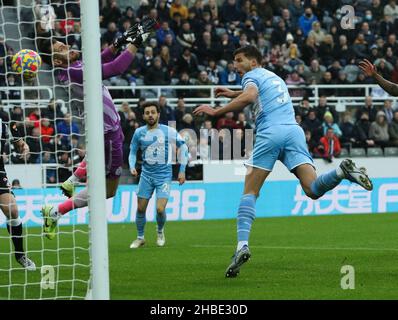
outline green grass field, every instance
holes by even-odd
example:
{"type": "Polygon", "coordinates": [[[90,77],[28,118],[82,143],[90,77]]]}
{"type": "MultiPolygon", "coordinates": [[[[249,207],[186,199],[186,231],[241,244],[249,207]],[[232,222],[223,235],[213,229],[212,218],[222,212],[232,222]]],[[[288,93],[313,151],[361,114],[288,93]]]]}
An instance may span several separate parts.
{"type": "MultiPolygon", "coordinates": [[[[257,219],[254,224],[251,239],[252,258],[242,269],[238,279],[225,279],[224,273],[235,247],[236,232],[235,220],[172,222],[166,224],[166,247],[158,248],[155,242],[155,223],[148,223],[146,230],[147,246],[136,250],[129,249],[129,244],[135,237],[135,225],[122,224],[109,226],[110,282],[112,299],[341,299],[398,299],[398,239],[396,235],[398,224],[398,214],[374,214],[370,215],[355,215],[273,218],[257,219]],[[340,272],[342,265],[352,265],[355,269],[355,290],[342,290],[340,286],[342,276],[340,272]]],[[[51,297],[72,295],[85,296],[85,284],[79,281],[69,282],[72,277],[87,280],[88,272],[87,267],[60,267],[57,274],[62,281],[56,290],[39,290],[40,271],[28,273],[18,270],[7,272],[10,256],[0,254],[0,286],[8,283],[11,276],[13,284],[24,284],[27,280],[37,284],[9,288],[0,287],[0,298],[26,298],[51,297]]],[[[88,253],[83,249],[53,251],[57,246],[57,240],[50,241],[37,236],[29,236],[29,248],[36,250],[46,248],[45,254],[31,253],[38,265],[59,263],[63,264],[88,263],[88,253]]],[[[58,240],[62,248],[72,247],[73,236],[61,233],[58,240]]],[[[77,232],[75,243],[87,249],[87,235],[77,232]]],[[[9,243],[2,237],[0,245],[0,253],[9,252],[9,243]]],[[[40,233],[40,228],[31,228],[29,234],[40,233]]],[[[0,236],[6,236],[6,230],[0,229],[0,236]]],[[[72,230],[64,227],[60,231],[72,230]]],[[[77,229],[86,230],[83,225],[77,229]]]]}

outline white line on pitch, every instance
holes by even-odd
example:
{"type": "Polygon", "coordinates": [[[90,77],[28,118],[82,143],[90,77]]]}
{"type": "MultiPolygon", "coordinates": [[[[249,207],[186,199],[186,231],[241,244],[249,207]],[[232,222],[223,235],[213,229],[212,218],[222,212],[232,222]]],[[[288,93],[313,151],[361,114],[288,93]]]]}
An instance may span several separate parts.
{"type": "MultiPolygon", "coordinates": [[[[288,246],[266,246],[250,245],[250,248],[269,249],[295,250],[325,250],[334,251],[347,250],[352,251],[356,250],[365,251],[391,251],[398,252],[398,248],[378,248],[356,247],[335,247],[337,248],[331,247],[310,247],[288,246]]],[[[235,246],[233,245],[191,245],[191,247],[200,248],[230,248],[235,246]]]]}

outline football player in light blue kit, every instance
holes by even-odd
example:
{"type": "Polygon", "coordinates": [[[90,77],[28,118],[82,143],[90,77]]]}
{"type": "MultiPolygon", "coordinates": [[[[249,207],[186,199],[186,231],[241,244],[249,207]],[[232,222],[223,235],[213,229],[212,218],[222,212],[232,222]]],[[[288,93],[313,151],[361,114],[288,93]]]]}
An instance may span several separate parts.
{"type": "Polygon", "coordinates": [[[178,179],[180,186],[185,182],[185,170],[188,159],[188,148],[184,140],[177,132],[174,128],[165,125],[159,124],[160,108],[156,102],[147,102],[142,105],[143,111],[143,118],[146,124],[136,130],[131,141],[129,159],[129,163],[131,174],[136,177],[137,173],[135,168],[136,160],[136,155],[139,148],[142,152],[143,163],[141,175],[137,193],[138,202],[136,216],[136,223],[138,238],[131,243],[130,248],[139,248],[145,244],[144,231],[146,220],[145,216],[148,203],[155,189],[157,198],[156,202],[157,240],[157,246],[165,246],[164,226],[166,221],[165,209],[168,201],[170,190],[170,186],[172,178],[172,151],[171,147],[175,144],[179,152],[178,157],[180,164],[178,179]]]}
{"type": "Polygon", "coordinates": [[[335,170],[317,177],[312,159],[308,151],[303,130],[296,122],[292,102],[286,86],[283,80],[275,74],[261,67],[262,55],[254,46],[248,46],[237,49],[234,53],[234,63],[238,72],[242,77],[242,91],[233,91],[226,88],[216,88],[216,96],[235,98],[230,103],[216,110],[207,105],[202,105],[195,109],[194,114],[206,113],[211,116],[219,116],[231,111],[240,111],[250,104],[256,121],[256,139],[252,155],[246,164],[248,168],[243,193],[238,211],[237,222],[238,245],[232,260],[226,271],[226,277],[236,277],[240,270],[241,265],[247,261],[251,256],[248,245],[250,230],[255,217],[255,203],[263,183],[272,170],[276,161],[280,160],[300,181],[302,187],[307,196],[313,199],[317,199],[336,186],[344,179],[357,183],[367,190],[372,190],[373,186],[364,168],[359,168],[349,159],[344,160],[335,170]]]}

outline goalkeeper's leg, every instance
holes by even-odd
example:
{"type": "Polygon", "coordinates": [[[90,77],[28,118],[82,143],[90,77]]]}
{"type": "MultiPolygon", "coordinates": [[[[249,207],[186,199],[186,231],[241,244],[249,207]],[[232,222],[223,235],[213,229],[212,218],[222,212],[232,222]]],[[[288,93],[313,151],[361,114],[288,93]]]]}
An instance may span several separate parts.
{"type": "MultiPolygon", "coordinates": [[[[15,258],[20,265],[24,268],[30,271],[35,271],[36,269],[35,263],[26,256],[23,246],[23,228],[21,219],[19,217],[17,206],[15,198],[13,194],[9,192],[5,193],[0,193],[0,206],[7,219],[7,229],[11,237],[12,242],[13,242],[15,258]]],[[[5,192],[2,189],[1,192],[5,192]]]]}
{"type": "MultiPolygon", "coordinates": [[[[43,231],[47,238],[51,240],[55,237],[57,223],[60,217],[69,212],[75,209],[85,207],[88,205],[88,189],[86,188],[71,198],[60,204],[56,208],[50,205],[44,205],[41,211],[43,216],[43,231]]],[[[106,178],[106,190],[107,192],[106,197],[109,198],[113,197],[116,193],[117,188],[119,183],[119,178],[106,178]]]]}
{"type": "Polygon", "coordinates": [[[73,196],[75,191],[75,187],[79,182],[85,178],[86,178],[87,173],[86,166],[86,162],[84,158],[83,161],[78,164],[78,166],[74,172],[60,187],[65,196],[69,198],[73,196]]]}

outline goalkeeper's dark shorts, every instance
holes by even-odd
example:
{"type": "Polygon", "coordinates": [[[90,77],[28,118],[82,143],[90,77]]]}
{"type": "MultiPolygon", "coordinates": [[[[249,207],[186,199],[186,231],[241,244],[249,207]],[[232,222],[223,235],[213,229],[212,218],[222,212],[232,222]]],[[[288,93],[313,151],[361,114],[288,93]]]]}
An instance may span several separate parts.
{"type": "Polygon", "coordinates": [[[123,159],[123,147],[124,135],[120,126],[119,129],[113,132],[109,132],[104,135],[105,150],[106,177],[112,179],[116,179],[120,177],[122,173],[123,159]]]}

